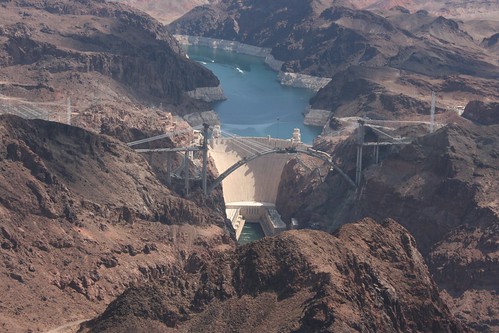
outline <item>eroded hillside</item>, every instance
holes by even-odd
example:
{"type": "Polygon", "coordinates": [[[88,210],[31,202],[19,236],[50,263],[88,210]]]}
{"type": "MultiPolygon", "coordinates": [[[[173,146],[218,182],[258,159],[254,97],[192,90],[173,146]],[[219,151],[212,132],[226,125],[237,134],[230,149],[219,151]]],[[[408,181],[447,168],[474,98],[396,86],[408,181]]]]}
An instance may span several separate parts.
{"type": "MultiPolygon", "coordinates": [[[[499,269],[498,227],[499,217],[497,194],[499,174],[498,125],[479,126],[461,119],[459,125],[451,124],[414,140],[411,145],[386,147],[380,150],[380,164],[373,164],[373,150],[366,147],[364,151],[364,167],[362,184],[357,192],[351,191],[340,175],[333,171],[322,182],[311,169],[307,170],[301,163],[290,163],[284,171],[277,202],[277,207],[285,219],[296,218],[305,224],[330,230],[364,216],[380,219],[389,218],[395,219],[408,229],[415,238],[419,249],[430,266],[430,270],[454,313],[479,331],[494,332],[497,328],[497,318],[499,311],[494,281],[499,269]]],[[[336,145],[331,153],[344,170],[353,177],[355,170],[356,141],[350,139],[336,145]]],[[[384,139],[370,130],[366,135],[368,140],[375,142],[384,139]]],[[[416,129],[402,129],[407,134],[419,133],[416,129]]]]}
{"type": "Polygon", "coordinates": [[[454,319],[442,301],[410,234],[394,221],[388,220],[379,225],[369,218],[357,223],[345,226],[333,235],[317,231],[292,231],[239,247],[236,251],[216,257],[213,261],[204,263],[193,261],[188,270],[167,278],[161,283],[127,291],[111,304],[103,314],[85,326],[80,332],[202,332],[207,330],[215,332],[322,332],[349,331],[368,332],[381,329],[385,332],[424,331],[428,328],[441,332],[464,332],[469,331],[454,319]]]}
{"type": "Polygon", "coordinates": [[[191,256],[206,257],[234,246],[231,236],[225,230],[225,218],[220,209],[181,198],[160,182],[144,158],[117,140],[91,133],[79,128],[42,121],[27,121],[13,116],[0,116],[0,238],[1,250],[0,280],[1,298],[0,322],[2,332],[45,331],[72,321],[90,318],[101,312],[107,304],[127,288],[164,276],[181,269],[191,256]]]}
{"type": "Polygon", "coordinates": [[[217,0],[164,0],[160,1],[148,0],[118,0],[115,2],[122,2],[146,12],[163,23],[169,23],[185,14],[194,7],[214,2],[217,0]]]}
{"type": "Polygon", "coordinates": [[[209,106],[206,102],[195,100],[188,96],[188,92],[203,87],[217,87],[219,83],[217,78],[202,66],[187,59],[174,39],[161,24],[149,16],[124,5],[102,1],[2,1],[0,13],[0,101],[2,107],[19,107],[41,108],[47,111],[46,119],[66,122],[66,104],[69,97],[72,108],[72,123],[99,131],[101,123],[112,117],[117,126],[130,122],[136,127],[151,132],[154,126],[160,128],[165,125],[164,111],[180,114],[209,110],[209,106]],[[155,125],[145,124],[147,120],[155,125]]]}

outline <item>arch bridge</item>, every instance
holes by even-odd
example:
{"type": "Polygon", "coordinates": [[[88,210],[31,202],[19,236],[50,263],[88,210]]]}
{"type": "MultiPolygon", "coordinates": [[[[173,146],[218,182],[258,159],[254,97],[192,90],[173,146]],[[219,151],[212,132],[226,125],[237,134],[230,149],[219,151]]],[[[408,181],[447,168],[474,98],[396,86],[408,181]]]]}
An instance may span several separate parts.
{"type": "Polygon", "coordinates": [[[235,163],[217,177],[207,190],[206,193],[209,194],[226,178],[235,171],[242,166],[250,162],[251,161],[264,156],[272,154],[305,154],[319,159],[328,164],[338,171],[352,187],[356,188],[355,182],[332,161],[330,156],[323,152],[311,149],[289,148],[275,148],[264,151],[255,153],[247,157],[244,157],[239,161],[235,163]]]}
{"type": "MultiPolygon", "coordinates": [[[[207,196],[211,194],[216,187],[220,185],[222,181],[242,166],[258,158],[274,154],[304,154],[318,159],[331,166],[334,170],[338,171],[341,175],[353,188],[357,187],[356,183],[339,167],[333,162],[330,155],[324,152],[308,148],[304,149],[302,144],[292,145],[289,147],[273,147],[260,143],[255,142],[254,138],[250,138],[238,137],[228,133],[232,140],[243,147],[250,148],[250,154],[242,158],[230,166],[221,174],[208,186],[207,182],[208,144],[209,126],[203,123],[203,140],[201,145],[192,145],[188,147],[166,148],[140,149],[135,149],[135,151],[143,153],[159,152],[178,153],[184,153],[187,161],[188,152],[198,151],[202,151],[202,169],[201,174],[203,193],[207,196]]],[[[128,143],[130,147],[161,139],[178,134],[174,132],[168,134],[164,134],[153,137],[135,141],[128,143]]],[[[188,162],[184,161],[184,171],[186,194],[189,190],[189,173],[188,162]]],[[[195,130],[201,129],[198,126],[195,130]]]]}

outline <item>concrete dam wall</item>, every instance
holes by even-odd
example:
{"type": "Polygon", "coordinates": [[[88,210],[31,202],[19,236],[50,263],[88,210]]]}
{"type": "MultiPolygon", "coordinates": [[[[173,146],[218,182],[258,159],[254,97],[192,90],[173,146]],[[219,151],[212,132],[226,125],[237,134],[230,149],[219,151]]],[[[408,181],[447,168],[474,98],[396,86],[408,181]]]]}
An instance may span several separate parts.
{"type": "MultiPolygon", "coordinates": [[[[238,240],[243,230],[246,221],[259,222],[265,236],[273,236],[287,229],[275,207],[276,198],[281,177],[284,167],[291,156],[286,153],[274,153],[258,157],[244,164],[227,176],[222,183],[227,216],[231,221],[238,240]]],[[[244,159],[255,155],[256,151],[255,147],[259,147],[258,152],[268,151],[274,148],[295,148],[304,149],[308,147],[297,140],[288,140],[259,137],[260,138],[216,138],[210,140],[209,154],[213,158],[219,174],[223,173],[235,164],[244,159]]]]}
{"type": "MultiPolygon", "coordinates": [[[[242,166],[227,177],[222,183],[225,202],[227,204],[237,202],[258,202],[275,204],[279,184],[282,172],[285,165],[289,158],[288,154],[272,154],[255,159],[242,166]]],[[[233,139],[212,139],[210,146],[209,154],[214,159],[218,172],[222,173],[235,163],[246,157],[254,154],[246,149],[233,139]]],[[[292,146],[291,141],[282,139],[253,138],[251,139],[273,147],[287,148],[292,146]]]]}

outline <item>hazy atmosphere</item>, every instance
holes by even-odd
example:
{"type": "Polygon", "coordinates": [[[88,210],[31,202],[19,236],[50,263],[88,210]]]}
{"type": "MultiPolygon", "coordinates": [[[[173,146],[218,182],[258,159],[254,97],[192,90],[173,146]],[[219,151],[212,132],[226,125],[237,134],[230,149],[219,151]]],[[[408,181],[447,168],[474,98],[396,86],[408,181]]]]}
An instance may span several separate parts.
{"type": "Polygon", "coordinates": [[[499,332],[499,1],[311,0],[94,0],[0,0],[0,332],[92,333],[159,332],[499,332]]]}

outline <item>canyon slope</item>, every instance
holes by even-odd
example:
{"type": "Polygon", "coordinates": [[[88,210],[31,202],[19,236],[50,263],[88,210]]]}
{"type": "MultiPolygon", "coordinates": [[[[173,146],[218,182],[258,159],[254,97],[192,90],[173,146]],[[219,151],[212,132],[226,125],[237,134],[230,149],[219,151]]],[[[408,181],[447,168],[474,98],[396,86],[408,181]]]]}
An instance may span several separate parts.
{"type": "Polygon", "coordinates": [[[118,140],[89,132],[80,128],[39,120],[26,120],[12,116],[0,116],[0,294],[0,332],[44,331],[75,321],[88,319],[103,311],[109,302],[131,286],[143,284],[182,269],[191,257],[208,258],[219,252],[234,248],[235,242],[227,230],[222,202],[218,199],[207,205],[195,195],[189,200],[180,197],[163,183],[144,158],[118,140]]]}
{"type": "Polygon", "coordinates": [[[70,98],[73,124],[100,131],[102,123],[112,123],[119,127],[125,124],[148,131],[161,130],[165,125],[165,112],[180,114],[209,110],[210,106],[205,102],[191,98],[189,92],[201,88],[216,88],[219,84],[218,79],[208,70],[187,58],[174,39],[160,23],[144,13],[124,5],[102,1],[19,1],[1,1],[0,21],[0,104],[4,107],[22,108],[26,107],[46,110],[46,119],[66,122],[66,98],[70,98]]]}
{"type": "Polygon", "coordinates": [[[276,59],[284,61],[281,71],[331,78],[331,82],[321,90],[310,102],[312,109],[331,111],[336,116],[368,115],[373,118],[403,118],[418,117],[429,113],[431,90],[438,93],[440,112],[454,110],[467,104],[470,99],[499,101],[498,92],[499,64],[493,34],[499,27],[498,21],[489,20],[475,21],[471,23],[433,15],[427,11],[410,11],[402,7],[372,11],[360,9],[346,2],[310,0],[306,1],[273,1],[271,5],[263,1],[239,1],[225,0],[214,4],[197,7],[169,25],[169,29],[176,34],[192,35],[231,40],[271,49],[271,53],[276,59]]]}
{"type": "MultiPolygon", "coordinates": [[[[499,172],[499,129],[497,125],[479,126],[463,119],[454,119],[458,122],[447,125],[430,134],[422,135],[426,131],[425,127],[400,129],[391,135],[420,134],[410,145],[380,148],[380,164],[373,164],[373,151],[367,146],[364,150],[364,167],[362,184],[358,191],[354,193],[339,174],[333,172],[319,178],[314,169],[306,169],[302,163],[292,162],[285,168],[277,200],[277,207],[286,221],[295,216],[301,223],[321,229],[333,230],[342,224],[367,216],[378,219],[393,218],[409,230],[416,240],[418,248],[428,263],[432,274],[454,314],[479,331],[494,332],[498,329],[499,304],[496,292],[499,269],[499,203],[497,199],[499,172]]],[[[330,146],[329,150],[343,170],[353,177],[355,173],[356,140],[352,138],[330,146]]],[[[366,140],[374,142],[386,139],[369,129],[366,133],[366,140]]],[[[483,118],[488,120],[488,112],[483,112],[483,118]]]]}
{"type": "Polygon", "coordinates": [[[163,23],[169,23],[180,17],[195,7],[215,2],[217,0],[164,0],[160,1],[152,0],[117,0],[116,2],[126,3],[126,4],[141,10],[147,13],[163,23]]]}
{"type": "Polygon", "coordinates": [[[493,18],[498,19],[499,9],[499,2],[496,0],[491,1],[487,0],[475,0],[471,1],[463,0],[459,0],[450,2],[445,0],[429,1],[397,0],[357,0],[351,3],[357,8],[364,9],[378,9],[385,10],[397,7],[403,7],[413,11],[426,11],[438,16],[453,17],[466,19],[473,18],[493,18]]]}
{"type": "Polygon", "coordinates": [[[380,330],[387,332],[413,331],[464,332],[469,331],[453,318],[442,301],[411,235],[393,220],[387,220],[380,224],[368,219],[341,228],[333,235],[317,231],[291,231],[242,246],[233,251],[217,256],[210,262],[192,261],[187,270],[167,277],[160,283],[128,290],[115,300],[101,316],[83,325],[81,332],[311,332],[370,332],[380,330]]]}

